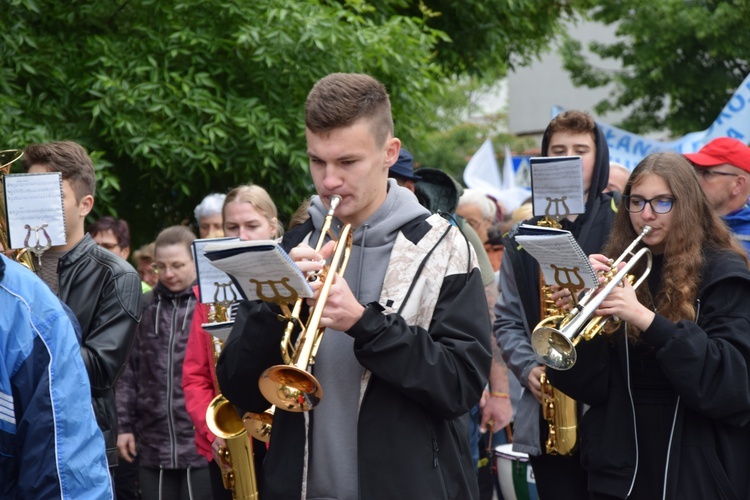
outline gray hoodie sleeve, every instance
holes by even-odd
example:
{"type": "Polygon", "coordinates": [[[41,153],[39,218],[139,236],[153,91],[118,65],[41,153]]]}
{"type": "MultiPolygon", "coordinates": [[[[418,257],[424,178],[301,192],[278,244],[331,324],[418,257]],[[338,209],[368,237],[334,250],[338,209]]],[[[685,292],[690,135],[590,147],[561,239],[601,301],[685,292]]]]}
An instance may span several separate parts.
{"type": "Polygon", "coordinates": [[[536,359],[530,343],[529,336],[530,328],[526,321],[524,306],[520,300],[512,262],[506,250],[501,264],[499,282],[500,293],[494,310],[496,318],[493,329],[495,340],[500,348],[505,361],[524,387],[528,388],[528,375],[532,369],[540,364],[536,359]]]}

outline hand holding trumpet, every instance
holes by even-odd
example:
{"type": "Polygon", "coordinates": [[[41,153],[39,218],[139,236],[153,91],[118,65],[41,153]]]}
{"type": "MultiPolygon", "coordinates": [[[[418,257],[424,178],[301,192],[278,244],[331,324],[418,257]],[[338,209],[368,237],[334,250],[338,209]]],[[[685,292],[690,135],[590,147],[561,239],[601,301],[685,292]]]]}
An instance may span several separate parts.
{"type": "MultiPolygon", "coordinates": [[[[357,300],[344,278],[337,274],[330,289],[320,322],[320,326],[346,332],[361,318],[365,308],[357,300]]],[[[325,261],[331,256],[335,245],[335,241],[330,241],[321,248],[319,253],[306,244],[301,244],[291,250],[289,254],[303,273],[312,276],[323,269],[325,261]]],[[[315,293],[314,297],[305,301],[312,308],[317,302],[323,283],[321,279],[314,279],[309,283],[315,293]]]]}
{"type": "MultiPolygon", "coordinates": [[[[596,316],[613,316],[631,324],[642,331],[649,327],[655,316],[654,312],[641,304],[636,296],[635,289],[628,279],[623,279],[600,303],[595,312],[596,316]]],[[[588,257],[591,264],[595,271],[600,274],[600,283],[606,279],[603,275],[611,270],[612,261],[602,254],[593,254],[588,257]]],[[[618,271],[625,266],[625,262],[620,262],[617,266],[618,271]]]]}

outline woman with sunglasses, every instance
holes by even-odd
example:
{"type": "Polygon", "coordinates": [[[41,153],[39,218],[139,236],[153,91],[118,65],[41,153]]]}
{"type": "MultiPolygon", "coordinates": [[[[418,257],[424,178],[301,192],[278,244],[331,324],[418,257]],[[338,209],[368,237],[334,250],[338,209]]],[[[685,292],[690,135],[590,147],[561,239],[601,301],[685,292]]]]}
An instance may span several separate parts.
{"type": "MultiPolygon", "coordinates": [[[[547,370],[553,385],[589,407],[580,423],[582,465],[588,470],[591,499],[750,499],[750,345],[750,273],[745,253],[707,201],[689,161],[676,153],[656,153],[643,160],[634,170],[626,186],[604,255],[589,256],[596,271],[609,270],[608,258],[616,259],[648,224],[652,230],[641,241],[653,254],[653,265],[646,281],[636,289],[625,280],[600,303],[595,315],[618,317],[623,323],[613,334],[600,335],[577,344],[578,360],[569,371],[547,370]]],[[[644,272],[646,258],[633,269],[636,279],[644,272]]]]}

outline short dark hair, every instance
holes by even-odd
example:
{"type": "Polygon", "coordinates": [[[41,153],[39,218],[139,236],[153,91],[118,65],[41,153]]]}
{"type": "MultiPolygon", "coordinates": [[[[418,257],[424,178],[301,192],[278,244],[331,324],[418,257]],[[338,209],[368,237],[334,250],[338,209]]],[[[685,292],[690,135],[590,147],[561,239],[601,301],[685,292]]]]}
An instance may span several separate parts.
{"type": "Polygon", "coordinates": [[[62,141],[53,143],[37,144],[31,144],[25,148],[22,162],[25,173],[34,165],[44,165],[51,171],[61,173],[63,180],[69,180],[76,197],[76,202],[79,203],[83,197],[89,195],[94,196],[96,187],[95,173],[92,160],[83,147],[73,141],[62,141]]]}
{"type": "Polygon", "coordinates": [[[561,113],[551,120],[545,133],[549,140],[554,133],[560,132],[581,133],[590,133],[595,142],[597,137],[596,128],[596,122],[588,113],[577,110],[569,110],[561,113]]]}
{"type": "Polygon", "coordinates": [[[103,216],[91,225],[88,232],[90,233],[92,237],[102,232],[109,230],[111,230],[117,239],[118,245],[122,248],[128,248],[130,245],[130,233],[128,223],[122,219],[116,219],[111,216],[103,216]]]}
{"type": "Polygon", "coordinates": [[[155,250],[162,247],[178,244],[184,244],[192,256],[191,246],[196,237],[194,233],[186,226],[175,225],[162,230],[158,235],[155,241],[155,250]]]}
{"type": "Polygon", "coordinates": [[[315,134],[326,133],[336,129],[349,126],[361,119],[369,119],[377,145],[383,145],[394,130],[390,100],[384,85],[369,75],[350,73],[333,73],[319,80],[307,96],[305,121],[306,127],[315,134]]]}

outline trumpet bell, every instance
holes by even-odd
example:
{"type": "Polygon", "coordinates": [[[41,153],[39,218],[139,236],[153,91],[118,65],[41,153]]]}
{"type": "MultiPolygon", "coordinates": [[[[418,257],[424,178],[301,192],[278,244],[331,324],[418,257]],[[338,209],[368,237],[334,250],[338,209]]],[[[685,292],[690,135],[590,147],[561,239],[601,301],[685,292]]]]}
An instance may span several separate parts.
{"type": "Polygon", "coordinates": [[[242,418],[244,426],[249,435],[258,440],[265,443],[269,443],[274,416],[272,412],[267,411],[259,414],[250,412],[246,412],[242,418]]]}
{"type": "Polygon", "coordinates": [[[531,337],[531,344],[538,360],[545,365],[558,370],[568,370],[574,365],[577,359],[577,353],[573,342],[561,331],[555,328],[548,326],[543,326],[534,330],[531,337]]]}
{"type": "Polygon", "coordinates": [[[321,386],[315,377],[306,371],[291,365],[276,365],[266,370],[261,376],[259,383],[260,391],[267,400],[277,407],[292,412],[298,412],[309,411],[320,403],[323,393],[321,386]]]}

